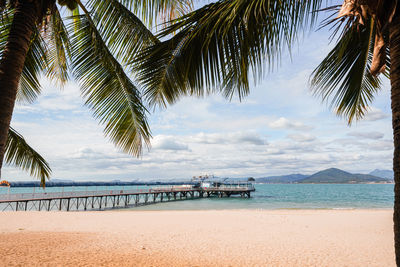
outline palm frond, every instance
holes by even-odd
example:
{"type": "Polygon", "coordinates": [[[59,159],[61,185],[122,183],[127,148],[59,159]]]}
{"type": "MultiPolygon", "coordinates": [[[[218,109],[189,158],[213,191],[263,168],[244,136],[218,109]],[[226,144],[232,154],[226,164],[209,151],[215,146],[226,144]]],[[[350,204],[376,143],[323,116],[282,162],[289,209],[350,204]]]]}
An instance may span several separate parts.
{"type": "Polygon", "coordinates": [[[10,128],[8,133],[8,137],[5,150],[5,163],[13,165],[21,169],[30,173],[30,175],[39,178],[41,181],[41,185],[44,186],[46,179],[49,179],[51,172],[50,166],[41,155],[30,146],[22,136],[11,127],[10,128]]]}
{"type": "Polygon", "coordinates": [[[279,62],[281,53],[285,48],[289,49],[297,38],[299,32],[315,22],[317,12],[312,12],[320,8],[322,0],[301,1],[295,0],[284,1],[266,0],[241,0],[235,1],[223,0],[205,6],[177,20],[159,34],[160,38],[167,37],[174,32],[178,33],[168,40],[154,45],[147,49],[143,53],[134,63],[139,73],[139,79],[144,85],[146,98],[151,105],[164,105],[168,103],[173,103],[183,95],[192,95],[201,96],[208,93],[218,91],[228,98],[236,94],[241,98],[247,95],[249,91],[249,74],[252,69],[255,81],[259,80],[267,70],[272,70],[279,62]]]}
{"type": "Polygon", "coordinates": [[[158,39],[146,27],[139,18],[117,0],[101,1],[103,0],[91,0],[88,4],[93,15],[93,20],[101,35],[111,52],[122,64],[125,64],[132,61],[136,55],[138,51],[145,47],[158,42],[158,39]]]}
{"type": "MultiPolygon", "coordinates": [[[[323,100],[331,100],[331,107],[335,107],[337,114],[347,118],[349,125],[355,119],[361,119],[366,113],[369,105],[373,99],[375,94],[381,87],[382,83],[380,78],[373,76],[370,72],[370,65],[372,61],[374,43],[375,39],[375,24],[372,18],[364,26],[356,23],[345,28],[336,45],[328,55],[312,73],[311,86],[315,93],[322,96],[323,100]]],[[[388,58],[387,63],[391,64],[388,58]]]]}
{"type": "Polygon", "coordinates": [[[97,29],[87,10],[84,15],[79,16],[78,23],[73,21],[69,26],[72,32],[75,26],[76,30],[72,36],[71,40],[73,44],[72,51],[72,61],[73,73],[76,79],[80,81],[83,96],[86,100],[86,104],[93,110],[95,118],[99,119],[100,123],[105,125],[105,133],[114,143],[118,147],[124,151],[134,155],[139,156],[142,150],[143,142],[149,145],[150,132],[146,118],[147,109],[143,106],[139,91],[125,73],[123,68],[110,52],[97,29]]]}
{"type": "Polygon", "coordinates": [[[69,79],[68,68],[68,60],[71,56],[70,47],[71,46],[68,33],[60,14],[56,6],[50,16],[50,22],[49,33],[44,33],[49,47],[47,52],[48,54],[48,67],[46,75],[52,80],[58,81],[60,85],[64,85],[69,79]]]}
{"type": "Polygon", "coordinates": [[[150,27],[157,24],[161,21],[167,22],[171,20],[179,17],[187,13],[193,9],[193,0],[139,0],[135,1],[127,0],[119,0],[119,2],[130,10],[135,14],[137,14],[144,24],[150,27]]]}
{"type": "Polygon", "coordinates": [[[35,101],[41,92],[41,86],[39,80],[41,73],[48,67],[47,54],[47,48],[45,43],[39,32],[40,31],[34,31],[29,49],[26,56],[23,70],[21,76],[17,96],[17,101],[24,103],[31,103],[35,101]]]}

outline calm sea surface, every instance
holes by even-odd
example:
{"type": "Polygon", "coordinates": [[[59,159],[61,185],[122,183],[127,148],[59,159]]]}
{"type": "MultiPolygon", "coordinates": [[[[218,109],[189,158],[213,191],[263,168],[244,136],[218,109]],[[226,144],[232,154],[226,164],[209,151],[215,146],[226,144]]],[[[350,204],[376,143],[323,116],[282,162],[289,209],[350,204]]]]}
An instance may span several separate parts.
{"type": "MultiPolygon", "coordinates": [[[[208,198],[168,202],[154,204],[150,205],[130,208],[137,210],[183,210],[206,209],[366,209],[391,209],[393,206],[393,184],[258,184],[250,199],[236,197],[226,198],[208,198]]],[[[77,191],[135,189],[145,188],[147,187],[127,186],[109,186],[105,187],[101,186],[95,187],[50,187],[46,188],[46,192],[77,191]]],[[[44,192],[42,188],[10,188],[10,193],[23,193],[44,192]]],[[[7,194],[9,189],[0,187],[0,194],[7,194]]]]}

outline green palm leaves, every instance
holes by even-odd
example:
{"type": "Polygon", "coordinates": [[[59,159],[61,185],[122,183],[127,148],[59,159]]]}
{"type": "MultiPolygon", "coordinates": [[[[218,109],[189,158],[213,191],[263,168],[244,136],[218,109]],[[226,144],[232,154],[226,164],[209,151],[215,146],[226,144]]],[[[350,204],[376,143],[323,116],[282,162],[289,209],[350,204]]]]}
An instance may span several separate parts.
{"type": "Polygon", "coordinates": [[[249,93],[249,73],[253,73],[256,81],[265,71],[273,68],[277,62],[283,49],[290,48],[293,42],[298,36],[298,32],[314,22],[315,14],[308,11],[318,9],[322,1],[317,0],[307,1],[299,1],[295,0],[283,1],[262,0],[258,1],[241,0],[231,1],[226,0],[207,5],[178,19],[158,35],[162,37],[168,37],[173,33],[177,33],[173,37],[150,47],[134,63],[139,71],[139,77],[146,89],[145,93],[147,101],[153,105],[164,105],[175,102],[181,95],[193,95],[200,96],[212,92],[220,92],[229,99],[236,94],[241,98],[249,93]]]}
{"type": "Polygon", "coordinates": [[[369,105],[373,99],[374,95],[380,88],[382,83],[380,78],[372,75],[370,71],[375,39],[375,27],[374,20],[369,19],[364,26],[356,23],[345,28],[336,45],[333,49],[321,63],[312,73],[311,85],[315,93],[321,95],[324,100],[331,99],[331,106],[335,108],[338,114],[348,118],[348,122],[351,123],[353,119],[361,119],[366,113],[369,105]]]}
{"type": "MultiPolygon", "coordinates": [[[[141,56],[133,63],[139,71],[139,79],[144,84],[146,100],[152,105],[164,106],[178,100],[180,96],[187,95],[201,96],[213,92],[219,92],[229,99],[236,94],[240,99],[249,93],[249,75],[253,74],[253,79],[256,83],[264,73],[274,68],[279,61],[282,51],[290,48],[300,32],[314,23],[323,2],[316,0],[300,1],[296,0],[282,1],[273,0],[251,1],[246,0],[226,1],[222,0],[205,6],[182,17],[160,32],[159,37],[164,38],[171,37],[146,49],[141,56]]],[[[370,68],[375,66],[374,48],[379,47],[376,36],[385,37],[387,33],[382,25],[369,16],[357,20],[354,16],[346,18],[342,11],[340,20],[346,21],[343,33],[339,36],[337,44],[334,48],[312,74],[311,87],[317,95],[321,95],[324,100],[330,100],[337,113],[348,118],[349,122],[364,116],[373,97],[381,85],[381,79],[372,75],[370,68]]],[[[377,66],[380,71],[383,65],[390,66],[387,54],[381,52],[384,58],[377,66]]],[[[350,9],[349,14],[356,14],[350,9]]]]}
{"type": "Polygon", "coordinates": [[[30,147],[22,136],[12,128],[10,127],[7,141],[6,145],[5,162],[8,164],[13,165],[21,169],[29,172],[31,176],[36,177],[40,179],[43,186],[45,185],[45,180],[49,178],[51,173],[51,170],[48,163],[44,160],[42,156],[31,147],[30,147]]]}
{"type": "Polygon", "coordinates": [[[94,22],[83,14],[76,24],[71,25],[72,27],[76,26],[78,30],[74,34],[71,41],[75,44],[72,51],[73,59],[74,76],[80,80],[82,92],[87,104],[94,112],[94,116],[99,119],[102,124],[105,124],[105,133],[112,139],[114,143],[125,151],[136,155],[140,154],[142,147],[142,139],[148,142],[150,134],[146,119],[146,110],[141,101],[140,93],[125,73],[123,68],[112,55],[96,30],[94,22]]]}

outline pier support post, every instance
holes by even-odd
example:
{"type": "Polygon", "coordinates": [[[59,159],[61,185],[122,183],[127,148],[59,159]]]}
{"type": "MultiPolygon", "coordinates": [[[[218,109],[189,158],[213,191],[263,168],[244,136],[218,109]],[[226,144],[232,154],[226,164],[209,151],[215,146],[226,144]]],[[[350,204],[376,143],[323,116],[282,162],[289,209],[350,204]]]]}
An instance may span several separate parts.
{"type": "Polygon", "coordinates": [[[114,196],[113,199],[113,209],[115,206],[116,196],[114,196]]]}
{"type": "Polygon", "coordinates": [[[135,205],[137,206],[139,201],[139,197],[138,193],[135,197],[135,205]]]}
{"type": "Polygon", "coordinates": [[[100,198],[99,209],[103,208],[102,207],[102,197],[103,199],[102,195],[100,198]]]}
{"type": "Polygon", "coordinates": [[[92,196],[92,202],[91,207],[93,210],[94,206],[94,198],[96,197],[92,196]]]}
{"type": "Polygon", "coordinates": [[[80,200],[77,196],[77,203],[76,208],[78,211],[79,207],[79,200],[80,200]]]}
{"type": "Polygon", "coordinates": [[[87,205],[88,197],[85,198],[84,210],[86,211],[87,209],[87,205]]]}
{"type": "Polygon", "coordinates": [[[18,211],[18,207],[19,203],[17,200],[16,205],[16,211],[18,211]]]}
{"type": "Polygon", "coordinates": [[[25,211],[27,211],[27,207],[28,201],[26,201],[25,204],[25,211]]]}
{"type": "Polygon", "coordinates": [[[41,211],[41,200],[39,200],[39,211],[41,211]]]}
{"type": "Polygon", "coordinates": [[[67,211],[69,211],[70,207],[70,198],[68,198],[67,203],[67,211]]]}
{"type": "Polygon", "coordinates": [[[64,199],[60,199],[59,204],[59,211],[61,211],[62,207],[62,200],[64,199]]]}
{"type": "Polygon", "coordinates": [[[47,211],[50,211],[51,207],[51,200],[50,198],[48,205],[47,211]]]}

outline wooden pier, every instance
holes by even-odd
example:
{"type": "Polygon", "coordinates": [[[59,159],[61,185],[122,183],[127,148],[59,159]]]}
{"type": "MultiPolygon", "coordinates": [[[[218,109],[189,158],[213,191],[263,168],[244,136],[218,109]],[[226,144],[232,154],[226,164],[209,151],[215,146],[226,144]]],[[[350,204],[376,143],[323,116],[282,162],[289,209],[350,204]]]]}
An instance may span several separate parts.
{"type": "Polygon", "coordinates": [[[0,210],[22,211],[35,210],[40,211],[44,210],[48,211],[55,210],[63,211],[78,210],[100,210],[112,208],[117,208],[137,206],[157,203],[169,201],[183,200],[215,196],[220,197],[229,197],[233,195],[250,198],[251,194],[255,190],[253,185],[249,184],[245,186],[228,186],[201,188],[197,188],[190,186],[177,186],[157,187],[148,189],[128,190],[79,191],[71,192],[28,193],[14,194],[0,194],[0,210]]]}

